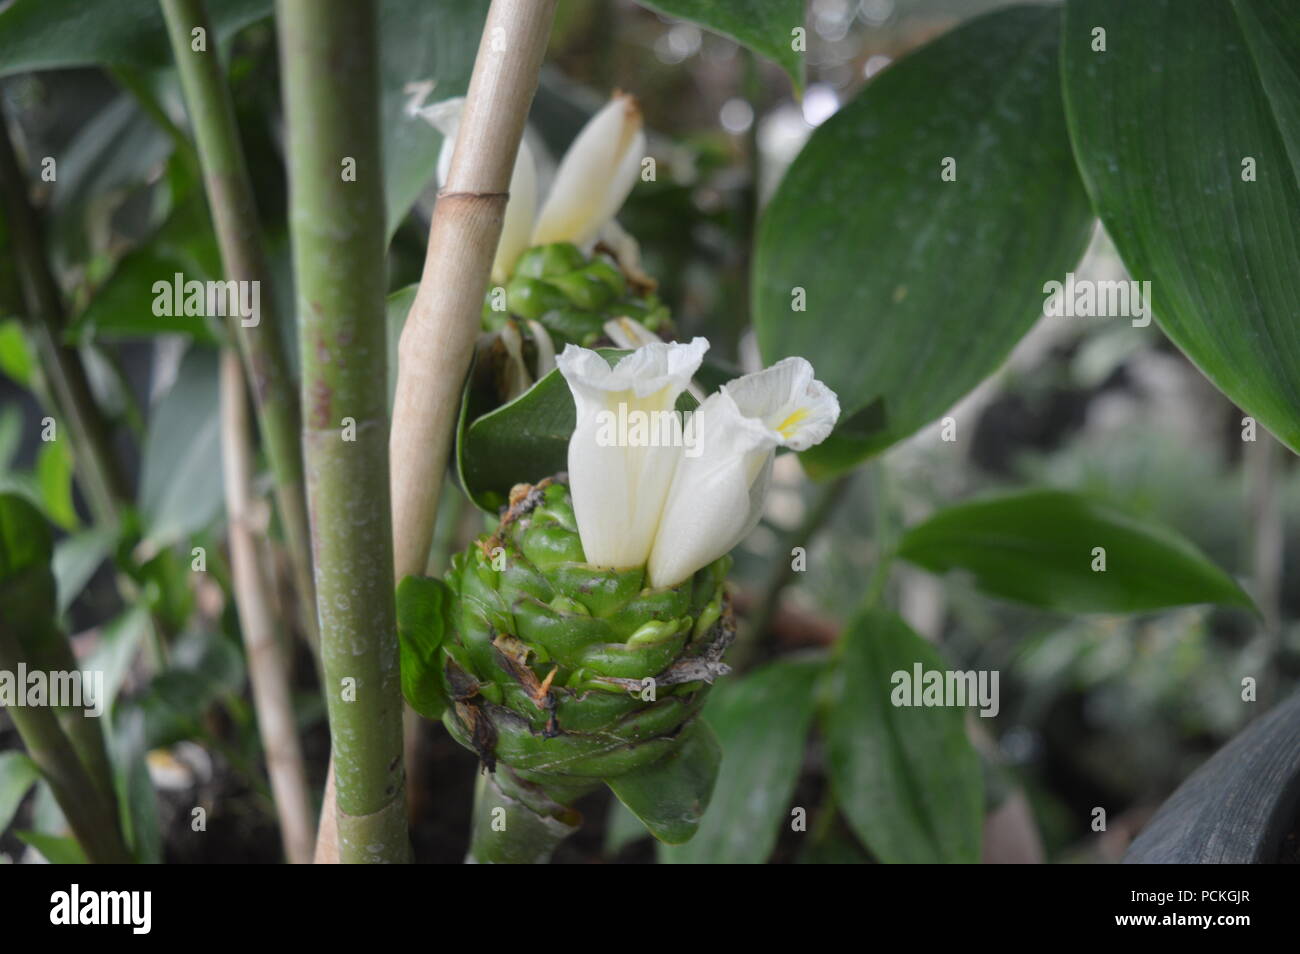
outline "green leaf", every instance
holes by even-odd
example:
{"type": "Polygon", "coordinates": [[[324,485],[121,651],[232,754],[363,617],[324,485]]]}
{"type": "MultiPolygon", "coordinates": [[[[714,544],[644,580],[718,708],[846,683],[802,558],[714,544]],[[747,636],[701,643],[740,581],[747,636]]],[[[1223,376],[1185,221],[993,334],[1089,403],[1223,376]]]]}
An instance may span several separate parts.
{"type": "Polygon", "coordinates": [[[804,27],[804,0],[639,0],[642,5],[657,11],[694,22],[714,32],[735,40],[780,65],[790,77],[797,93],[801,95],[804,84],[804,55],[794,49],[795,29],[804,27]]]}
{"type": "Polygon", "coordinates": [[[114,785],[118,801],[121,826],[137,862],[148,864],[159,863],[162,859],[162,840],[156,793],[147,766],[145,715],[142,711],[132,708],[115,715],[115,725],[111,740],[114,767],[114,785]]]}
{"type": "Polygon", "coordinates": [[[148,541],[157,548],[169,545],[212,523],[223,510],[223,492],[219,432],[219,402],[216,354],[208,349],[192,349],[183,359],[175,384],[153,409],[149,419],[144,446],[139,501],[148,541]]]}
{"type": "Polygon", "coordinates": [[[22,800],[32,786],[40,777],[40,770],[34,761],[24,753],[15,751],[0,752],[0,834],[7,829],[22,800]]]}
{"type": "Polygon", "coordinates": [[[77,841],[69,836],[60,836],[34,831],[15,831],[16,836],[24,843],[36,849],[51,864],[87,864],[88,860],[77,841]]]}
{"type": "Polygon", "coordinates": [[[5,493],[0,495],[0,582],[6,582],[33,568],[48,564],[52,554],[52,537],[48,522],[30,501],[17,494],[5,493]]]}
{"type": "Polygon", "coordinates": [[[21,321],[14,317],[0,322],[0,371],[16,383],[25,388],[30,388],[35,362],[27,344],[21,321]]]}
{"type": "MultiPolygon", "coordinates": [[[[15,0],[0,12],[0,77],[26,71],[94,65],[132,66],[146,68],[170,66],[171,60],[162,14],[157,0],[31,0],[15,0]]],[[[270,15],[273,0],[225,0],[207,4],[217,38],[224,40],[248,24],[270,15]]]]}
{"type": "Polygon", "coordinates": [[[843,412],[839,426],[826,443],[800,455],[810,471],[821,476],[842,470],[902,439],[942,414],[996,368],[1042,313],[1044,281],[1061,276],[1081,257],[1092,218],[1070,154],[1060,99],[1057,60],[1058,10],[1049,6],[1016,6],[974,19],[889,67],[850,103],[818,128],[791,167],[762,218],[752,274],[757,339],[767,364],[789,355],[804,355],[838,396],[843,412]],[[944,158],[955,160],[955,182],[940,178],[944,158]],[[806,292],[805,311],[793,311],[798,288],[806,292]]]}
{"type": "Polygon", "coordinates": [[[1062,72],[1069,125],[1082,177],[1096,209],[1134,279],[1149,282],[1153,311],[1162,329],[1216,387],[1294,450],[1300,452],[1300,281],[1300,19],[1293,4],[1266,0],[1147,0],[1071,0],[1064,19],[1062,72]],[[1106,29],[1106,52],[1092,52],[1092,29],[1106,29]],[[1246,159],[1254,160],[1255,181],[1242,181],[1246,159]]]}
{"type": "Polygon", "coordinates": [[[626,847],[648,836],[649,832],[643,823],[621,802],[616,798],[611,798],[605,821],[605,830],[602,851],[608,857],[616,856],[626,847]]]}
{"type": "Polygon", "coordinates": [[[380,0],[379,23],[382,147],[388,230],[391,238],[418,196],[433,180],[443,137],[424,119],[405,113],[411,95],[406,88],[409,83],[433,80],[437,83],[425,104],[465,94],[488,8],[488,0],[458,0],[454,3],[431,3],[426,0],[380,0]]]}
{"type": "Polygon", "coordinates": [[[723,753],[722,767],[710,807],[696,836],[686,845],[659,848],[660,862],[698,864],[763,864],[775,847],[803,762],[807,734],[814,708],[814,685],[827,668],[822,658],[805,658],[776,661],[738,680],[722,680],[711,692],[704,714],[717,734],[723,753]]]}
{"type": "Polygon", "coordinates": [[[118,537],[114,527],[97,527],[82,531],[60,540],[54,547],[52,566],[57,585],[59,615],[65,613],[92,578],[95,572],[112,551],[118,537]]]}
{"type": "Polygon", "coordinates": [[[685,741],[662,759],[627,774],[606,780],[606,784],[622,803],[637,816],[655,837],[668,844],[680,844],[690,839],[695,832],[708,806],[718,773],[721,751],[717,738],[707,723],[700,720],[685,741]]]}
{"type": "Polygon", "coordinates": [[[898,555],[937,574],[956,568],[972,573],[975,584],[988,594],[1047,609],[1070,613],[1130,613],[1188,604],[1213,603],[1254,609],[1251,600],[1240,587],[1186,539],[1163,527],[1141,521],[1090,498],[1057,490],[1032,490],[958,505],[942,511],[905,533],[898,546],[898,555]],[[1104,548],[1104,571],[1092,569],[1099,557],[1094,548],[1104,548]]]}
{"type": "Polygon", "coordinates": [[[391,414],[395,392],[398,368],[398,350],[401,332],[419,286],[412,284],[391,293],[387,296],[386,303],[388,398],[388,407],[391,414]]]}
{"type": "Polygon", "coordinates": [[[973,863],[979,861],[983,818],[983,780],[978,756],[966,736],[962,709],[951,707],[903,707],[892,704],[894,673],[903,672],[910,677],[918,663],[927,671],[943,671],[947,668],[934,648],[894,615],[880,610],[865,610],[854,619],[843,634],[842,655],[832,675],[829,707],[826,712],[827,762],[834,796],[850,826],[879,860],[888,863],[973,863]]]}
{"type": "Polygon", "coordinates": [[[138,605],[129,608],[104,628],[99,641],[92,653],[82,661],[81,668],[83,672],[103,672],[103,710],[110,712],[138,651],[143,643],[151,625],[149,614],[145,607],[138,605]]]}
{"type": "Polygon", "coordinates": [[[105,340],[147,337],[160,334],[179,334],[207,342],[216,341],[208,318],[184,314],[185,281],[205,281],[192,271],[185,260],[167,251],[150,245],[133,251],[124,256],[112,275],[75,321],[68,333],[78,340],[92,337],[105,340]],[[182,275],[182,293],[178,302],[174,291],[176,274],[182,275]],[[178,313],[157,315],[154,311],[154,302],[163,302],[162,310],[178,313]],[[164,282],[168,288],[155,290],[157,282],[164,282]]]}
{"type": "Polygon", "coordinates": [[[448,703],[442,683],[440,646],[446,633],[452,629],[452,615],[456,597],[444,582],[435,578],[407,576],[399,583],[396,593],[401,677],[404,696],[412,708],[427,718],[435,720],[440,718],[448,703]]]}
{"type": "Polygon", "coordinates": [[[65,436],[60,433],[54,441],[43,442],[36,459],[36,479],[43,508],[47,516],[57,525],[66,530],[72,530],[78,527],[79,521],[73,500],[73,464],[72,455],[65,436]]]}

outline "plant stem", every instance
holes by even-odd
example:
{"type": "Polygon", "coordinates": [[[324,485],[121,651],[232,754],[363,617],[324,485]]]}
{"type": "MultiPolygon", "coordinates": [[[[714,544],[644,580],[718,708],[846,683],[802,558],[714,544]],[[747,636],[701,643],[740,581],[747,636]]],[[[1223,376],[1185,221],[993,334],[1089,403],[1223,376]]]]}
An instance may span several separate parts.
{"type": "Polygon", "coordinates": [[[518,779],[507,766],[499,763],[494,773],[480,773],[476,784],[471,843],[466,862],[478,864],[543,864],[548,862],[555,847],[579,828],[580,817],[576,812],[552,800],[537,787],[518,779]]]}
{"type": "Polygon", "coordinates": [[[311,863],[314,847],[313,821],[293,708],[287,668],[275,633],[275,617],[266,583],[268,576],[259,555],[250,513],[253,498],[250,426],[244,379],[238,355],[230,349],[222,354],[220,385],[222,451],[224,483],[236,606],[246,650],[258,724],[286,857],[292,863],[311,863]]]}
{"type": "Polygon", "coordinates": [[[60,291],[43,252],[45,247],[38,217],[29,199],[26,182],[9,137],[6,118],[0,102],[0,181],[13,251],[28,313],[27,327],[41,358],[42,373],[50,381],[57,412],[66,419],[72,432],[77,477],[95,520],[105,525],[116,525],[119,503],[130,498],[111,446],[110,430],[94,399],[82,360],[76,349],[63,343],[64,314],[60,291]]]}
{"type": "MultiPolygon", "coordinates": [[[[54,709],[48,706],[11,706],[7,710],[31,757],[39,767],[87,858],[94,863],[131,863],[133,859],[122,836],[115,806],[103,796],[102,790],[78,756],[76,749],[64,731],[54,709]]],[[[0,669],[15,673],[24,659],[15,634],[0,626],[0,669]]]]}
{"type": "Polygon", "coordinates": [[[319,644],[311,560],[310,537],[303,486],[300,407],[278,331],[268,265],[263,245],[253,191],[212,29],[203,0],[161,0],[163,10],[191,122],[226,277],[259,288],[257,324],[246,326],[238,316],[231,316],[230,326],[239,343],[275,483],[277,503],[295,574],[303,628],[313,648],[319,644]],[[191,30],[202,27],[208,40],[204,51],[193,51],[191,30]]]}
{"type": "Polygon", "coordinates": [[[410,860],[404,801],[400,683],[395,618],[391,513],[389,504],[385,326],[384,207],[380,147],[376,9],[373,0],[277,0],[286,120],[292,235],[299,304],[306,467],[322,650],[333,750],[339,854],[343,862],[400,862],[410,860]]]}
{"type": "Polygon", "coordinates": [[[422,573],[428,560],[440,492],[464,380],[479,329],[482,301],[500,234],[511,175],[547,42],[557,0],[493,0],[481,39],[447,179],[434,211],[424,269],[416,297],[401,334],[390,454],[392,477],[395,564],[398,577],[422,573]]]}

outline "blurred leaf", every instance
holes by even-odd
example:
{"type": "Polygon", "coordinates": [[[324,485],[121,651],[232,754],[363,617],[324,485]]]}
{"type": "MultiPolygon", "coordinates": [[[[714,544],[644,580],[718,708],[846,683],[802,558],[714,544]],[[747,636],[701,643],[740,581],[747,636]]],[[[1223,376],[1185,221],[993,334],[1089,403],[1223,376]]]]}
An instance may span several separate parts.
{"type": "Polygon", "coordinates": [[[245,681],[245,668],[240,649],[220,632],[197,629],[185,632],[172,648],[168,668],[151,679],[147,686],[120,705],[114,715],[115,721],[126,711],[138,712],[143,720],[143,749],[148,750],[167,746],[203,734],[202,718],[212,705],[221,698],[241,691],[245,681]]]}
{"type": "Polygon", "coordinates": [[[129,608],[102,629],[98,643],[92,653],[81,662],[82,672],[103,672],[103,710],[110,712],[138,651],[150,629],[151,623],[148,610],[138,605],[129,608]]]}
{"type": "Polygon", "coordinates": [[[717,734],[723,753],[722,767],[710,809],[694,838],[685,845],[660,848],[660,862],[695,864],[762,864],[775,846],[802,766],[808,730],[814,707],[814,684],[827,667],[823,658],[779,660],[737,680],[721,680],[711,692],[704,714],[717,734]]]}
{"type": "Polygon", "coordinates": [[[73,461],[66,437],[60,435],[55,441],[43,442],[36,459],[36,478],[44,513],[57,525],[67,531],[78,528],[79,521],[73,501],[73,461]]]}
{"type": "MultiPolygon", "coordinates": [[[[0,76],[36,70],[104,64],[148,68],[171,66],[171,59],[162,13],[156,0],[16,0],[0,12],[0,76]]],[[[207,4],[214,31],[221,40],[272,12],[273,0],[222,0],[207,4]]]]}
{"type": "Polygon", "coordinates": [[[1054,490],[1032,490],[954,506],[940,512],[905,533],[898,546],[899,556],[938,574],[957,568],[971,573],[977,586],[988,594],[1047,609],[1070,613],[1116,613],[1137,612],[1187,604],[1216,603],[1253,609],[1253,603],[1239,586],[1183,537],[1160,526],[1142,522],[1085,496],[1054,490]],[[1104,548],[1105,571],[1093,571],[1096,547],[1104,548]]]}
{"type": "Polygon", "coordinates": [[[970,21],[888,68],[850,103],[818,128],[786,175],[762,219],[752,273],[757,339],[767,363],[789,355],[804,355],[839,397],[844,415],[828,442],[800,455],[809,470],[821,476],[847,468],[898,441],[940,415],[997,368],[1042,312],[1044,280],[1061,276],[1081,258],[1092,218],[1069,148],[1060,101],[1057,58],[1058,10],[1044,6],[1016,6],[970,21]],[[944,159],[955,159],[955,182],[940,179],[944,159]],[[796,289],[806,291],[806,311],[793,311],[796,289]]]}
{"type": "Polygon", "coordinates": [[[32,375],[35,363],[33,357],[28,348],[21,321],[15,317],[0,322],[0,371],[16,383],[25,388],[30,388],[32,375]]]}
{"type": "Polygon", "coordinates": [[[22,800],[35,782],[40,778],[40,771],[35,762],[24,753],[16,751],[0,752],[0,834],[7,829],[22,800]]]}
{"type": "Polygon", "coordinates": [[[447,704],[442,682],[440,647],[444,637],[453,626],[451,614],[455,605],[455,597],[448,585],[436,578],[406,576],[396,590],[398,631],[400,647],[400,668],[403,692],[408,704],[424,717],[433,720],[440,718],[447,704]]]}
{"type": "Polygon", "coordinates": [[[694,22],[710,30],[735,40],[777,63],[789,76],[797,93],[801,94],[804,84],[804,70],[803,53],[794,50],[795,29],[804,27],[804,0],[638,0],[642,5],[654,10],[694,22]]]}
{"type": "Polygon", "coordinates": [[[90,255],[92,237],[107,230],[107,220],[115,209],[118,193],[146,183],[173,148],[173,142],[128,94],[121,94],[90,120],[57,155],[56,177],[50,195],[49,210],[54,245],[61,259],[67,262],[81,262],[90,255]]]}
{"type": "Polygon", "coordinates": [[[186,354],[172,389],[157,403],[150,416],[144,445],[139,502],[148,541],[159,547],[167,546],[210,524],[223,510],[223,488],[219,435],[219,403],[216,354],[208,349],[193,348],[186,354]]]}
{"type": "Polygon", "coordinates": [[[425,119],[405,113],[411,95],[406,89],[408,83],[435,80],[436,86],[424,105],[465,94],[489,4],[488,0],[458,0],[454,3],[431,3],[426,0],[379,0],[379,23],[382,145],[388,234],[392,236],[421,192],[434,178],[442,137],[425,119]]]}
{"type": "Polygon", "coordinates": [[[16,836],[24,843],[34,848],[51,864],[88,864],[87,859],[78,842],[70,836],[60,836],[34,831],[15,831],[16,836]]]}
{"type": "Polygon", "coordinates": [[[74,322],[70,334],[78,340],[90,338],[107,339],[136,338],[162,334],[181,334],[210,343],[216,340],[208,318],[184,315],[185,282],[206,280],[197,276],[180,257],[152,246],[147,246],[128,253],[119,263],[113,274],[74,322]],[[154,302],[160,299],[159,290],[166,309],[179,313],[172,315],[154,313],[154,302]],[[174,290],[176,274],[182,275],[182,293],[178,302],[174,290]],[[154,289],[156,282],[165,282],[166,291],[154,289]]]}
{"type": "Polygon", "coordinates": [[[1069,124],[1084,184],[1133,278],[1150,282],[1153,310],[1162,329],[1221,391],[1294,450],[1300,453],[1300,281],[1300,34],[1296,5],[1269,0],[1154,0],[1137,4],[1116,0],[1074,0],[1066,6],[1062,76],[1069,124]],[[1092,29],[1106,27],[1106,53],[1092,52],[1092,29]],[[1245,160],[1253,160],[1256,181],[1243,181],[1245,160]]]}
{"type": "Polygon", "coordinates": [[[48,522],[31,502],[16,494],[0,494],[0,582],[9,581],[34,568],[48,564],[52,551],[52,537],[48,522]]]}
{"type": "Polygon", "coordinates": [[[718,774],[721,752],[717,738],[707,722],[699,720],[689,738],[661,759],[624,775],[605,780],[617,797],[646,827],[660,841],[674,845],[688,841],[695,832],[708,806],[718,774]]]}
{"type": "Polygon", "coordinates": [[[830,703],[826,713],[827,763],[834,796],[850,826],[879,860],[886,863],[976,863],[980,857],[983,816],[983,780],[979,760],[965,733],[963,710],[955,707],[903,707],[892,705],[893,673],[911,674],[918,663],[928,672],[948,669],[934,648],[897,617],[885,611],[868,609],[853,619],[842,636],[842,655],[832,673],[830,703]]]}
{"type": "Polygon", "coordinates": [[[156,795],[146,762],[147,750],[144,715],[138,710],[127,709],[115,714],[112,742],[115,783],[122,829],[138,863],[158,864],[162,859],[162,841],[156,795]]]}
{"type": "Polygon", "coordinates": [[[55,543],[52,565],[57,584],[59,614],[65,613],[82,591],[113,549],[117,538],[115,529],[111,527],[95,527],[78,532],[55,543]]]}

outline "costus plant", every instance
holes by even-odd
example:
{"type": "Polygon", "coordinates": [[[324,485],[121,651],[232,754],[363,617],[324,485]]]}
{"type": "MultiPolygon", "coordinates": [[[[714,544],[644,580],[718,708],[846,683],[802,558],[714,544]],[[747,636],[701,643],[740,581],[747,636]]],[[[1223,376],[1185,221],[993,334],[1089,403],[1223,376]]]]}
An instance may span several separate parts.
{"type": "Polygon", "coordinates": [[[719,746],[699,714],[711,683],[729,670],[721,659],[736,630],[726,584],[730,550],[759,521],[777,448],[805,449],[823,440],[838,418],[838,402],[803,359],[793,358],[724,385],[693,411],[676,409],[709,346],[704,338],[688,343],[647,343],[610,364],[602,354],[570,344],[556,361],[574,401],[576,423],[568,443],[568,472],[515,488],[496,528],[453,559],[445,584],[409,577],[398,592],[410,701],[429,716],[444,706],[443,722],[457,740],[477,753],[487,774],[479,781],[471,859],[484,862],[546,860],[555,844],[578,825],[572,802],[603,783],[664,843],[688,841],[708,804],[719,765],[719,746]]]}

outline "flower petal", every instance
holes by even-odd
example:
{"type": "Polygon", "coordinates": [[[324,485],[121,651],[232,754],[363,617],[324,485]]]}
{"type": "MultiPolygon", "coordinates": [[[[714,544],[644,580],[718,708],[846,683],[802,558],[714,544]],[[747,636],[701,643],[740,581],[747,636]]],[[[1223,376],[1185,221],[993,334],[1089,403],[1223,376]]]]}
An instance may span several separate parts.
{"type": "Polygon", "coordinates": [[[676,421],[675,402],[699,366],[709,342],[698,337],[689,344],[656,342],[635,350],[612,367],[598,353],[570,344],[555,360],[575,399],[576,421],[568,452],[569,479],[578,529],[588,563],[615,568],[641,567],[648,559],[666,496],[683,451],[681,444],[645,439],[659,432],[636,432],[626,424],[640,414],[644,419],[676,421]]]}
{"type": "Polygon", "coordinates": [[[538,245],[556,242],[570,242],[587,251],[602,228],[617,212],[635,184],[645,144],[640,109],[634,97],[619,92],[586,125],[572,144],[560,164],[549,194],[538,217],[531,244],[538,245]]]}

